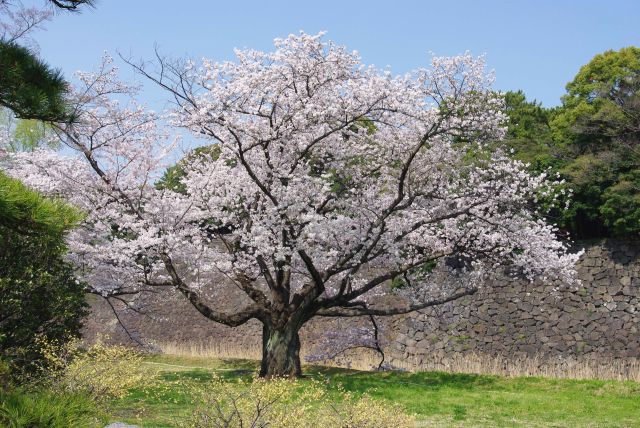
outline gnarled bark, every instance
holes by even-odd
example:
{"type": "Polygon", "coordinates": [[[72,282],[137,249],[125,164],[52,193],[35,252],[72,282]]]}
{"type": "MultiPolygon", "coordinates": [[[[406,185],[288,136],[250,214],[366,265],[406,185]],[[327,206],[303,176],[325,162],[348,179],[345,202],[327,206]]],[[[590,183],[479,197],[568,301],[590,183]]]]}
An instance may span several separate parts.
{"type": "Polygon", "coordinates": [[[282,327],[275,327],[265,323],[263,326],[263,336],[262,359],[260,373],[260,377],[270,378],[279,377],[285,377],[294,378],[301,377],[302,373],[300,359],[300,347],[299,328],[296,324],[288,323],[282,327]]]}

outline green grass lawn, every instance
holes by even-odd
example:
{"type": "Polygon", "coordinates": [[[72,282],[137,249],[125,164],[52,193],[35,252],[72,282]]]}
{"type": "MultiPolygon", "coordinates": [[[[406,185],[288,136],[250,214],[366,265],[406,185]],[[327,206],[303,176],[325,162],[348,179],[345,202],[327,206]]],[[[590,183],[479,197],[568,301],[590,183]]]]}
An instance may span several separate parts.
{"type": "MultiPolygon", "coordinates": [[[[375,373],[314,366],[307,366],[304,371],[309,378],[324,380],[331,390],[341,385],[347,390],[399,403],[409,412],[417,414],[418,426],[496,427],[640,427],[640,383],[630,382],[586,380],[565,380],[527,377],[509,378],[494,376],[444,373],[440,372],[409,373],[387,372],[375,373]]],[[[185,384],[205,382],[215,373],[223,378],[252,377],[257,367],[257,362],[238,360],[217,360],[164,356],[154,356],[147,359],[146,365],[159,373],[160,383],[146,391],[133,391],[125,398],[111,403],[112,420],[120,420],[148,427],[172,427],[181,416],[189,414],[195,403],[185,384]]]]}

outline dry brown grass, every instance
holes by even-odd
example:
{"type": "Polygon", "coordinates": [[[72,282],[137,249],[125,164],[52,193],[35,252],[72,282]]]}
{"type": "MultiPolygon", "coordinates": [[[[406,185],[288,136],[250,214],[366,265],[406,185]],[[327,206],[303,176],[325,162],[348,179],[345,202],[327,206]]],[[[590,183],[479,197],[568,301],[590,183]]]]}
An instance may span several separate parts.
{"type": "MultiPolygon", "coordinates": [[[[593,356],[560,358],[545,358],[541,356],[509,358],[477,354],[454,354],[443,358],[431,358],[424,356],[418,358],[394,359],[390,362],[393,368],[412,372],[423,371],[441,371],[453,373],[491,374],[510,377],[523,376],[538,376],[550,378],[622,380],[630,380],[640,382],[640,358],[613,358],[593,356]]],[[[244,346],[205,342],[201,343],[159,343],[155,344],[164,354],[190,357],[223,359],[234,358],[261,360],[261,350],[257,344],[248,344],[244,346]]],[[[323,365],[349,368],[368,371],[376,368],[381,360],[379,355],[366,349],[347,352],[338,359],[322,362],[323,365]]],[[[307,354],[303,347],[302,358],[307,354]]]]}
{"type": "Polygon", "coordinates": [[[546,358],[542,356],[522,357],[498,357],[480,354],[455,354],[445,358],[437,359],[422,358],[421,360],[393,360],[393,366],[399,369],[411,371],[441,371],[453,373],[467,373],[499,375],[508,377],[529,376],[536,376],[550,378],[579,379],[628,380],[640,382],[640,360],[636,358],[619,359],[615,358],[590,356],[580,357],[546,358]]]}
{"type": "Polygon", "coordinates": [[[180,343],[172,342],[159,342],[154,344],[163,354],[181,356],[200,358],[231,359],[238,359],[261,360],[261,350],[258,346],[253,346],[249,344],[241,346],[235,345],[230,345],[224,342],[198,342],[194,343],[190,342],[184,342],[180,343]]]}

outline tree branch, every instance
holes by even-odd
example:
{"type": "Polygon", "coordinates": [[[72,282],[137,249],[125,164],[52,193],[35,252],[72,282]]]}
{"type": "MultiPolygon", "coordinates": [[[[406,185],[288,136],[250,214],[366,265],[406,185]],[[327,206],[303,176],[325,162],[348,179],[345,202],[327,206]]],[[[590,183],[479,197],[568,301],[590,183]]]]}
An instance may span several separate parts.
{"type": "Polygon", "coordinates": [[[233,327],[241,325],[253,318],[265,319],[265,308],[255,303],[248,306],[243,309],[230,314],[215,311],[206,304],[195,291],[191,290],[182,280],[179,276],[170,257],[166,255],[162,255],[162,260],[171,277],[174,284],[177,290],[186,297],[189,302],[204,316],[209,319],[225,325],[233,327]]]}
{"type": "MultiPolygon", "coordinates": [[[[463,297],[475,294],[479,290],[474,287],[454,294],[442,299],[438,299],[418,304],[412,305],[402,308],[396,308],[382,309],[367,307],[343,307],[339,309],[322,309],[316,312],[316,316],[331,317],[346,317],[367,316],[371,315],[380,316],[387,316],[405,314],[430,307],[439,305],[456,300],[463,297]]],[[[359,304],[362,302],[355,302],[354,303],[359,304]]]]}

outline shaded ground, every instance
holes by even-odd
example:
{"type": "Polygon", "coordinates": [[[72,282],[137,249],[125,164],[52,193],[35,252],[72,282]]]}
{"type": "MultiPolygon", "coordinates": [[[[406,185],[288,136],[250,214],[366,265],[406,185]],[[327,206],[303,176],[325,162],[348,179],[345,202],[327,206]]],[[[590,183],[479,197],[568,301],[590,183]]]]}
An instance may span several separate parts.
{"type": "MultiPolygon", "coordinates": [[[[494,376],[445,373],[441,372],[407,373],[388,372],[376,373],[333,368],[309,366],[304,369],[309,378],[324,380],[331,390],[341,385],[347,390],[399,403],[409,412],[417,414],[420,426],[449,426],[464,427],[487,426],[514,427],[631,427],[640,426],[640,383],[630,382],[533,378],[507,378],[494,376]]],[[[257,367],[256,361],[232,360],[218,360],[163,356],[148,357],[146,365],[159,373],[162,382],[146,391],[134,391],[124,399],[112,402],[112,420],[128,422],[147,427],[174,427],[182,416],[189,414],[194,405],[194,398],[186,386],[189,382],[202,383],[210,379],[215,374],[225,378],[252,377],[257,367]]]]}

